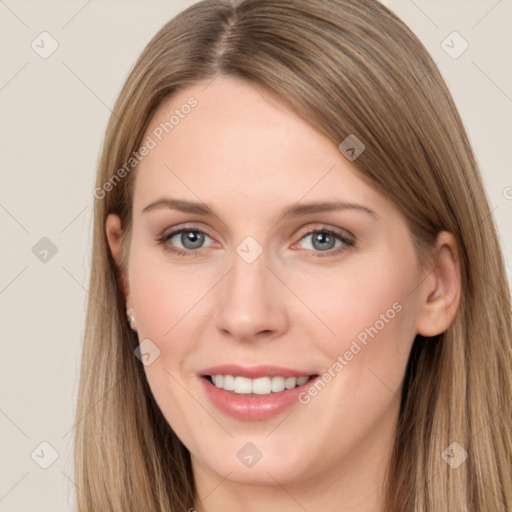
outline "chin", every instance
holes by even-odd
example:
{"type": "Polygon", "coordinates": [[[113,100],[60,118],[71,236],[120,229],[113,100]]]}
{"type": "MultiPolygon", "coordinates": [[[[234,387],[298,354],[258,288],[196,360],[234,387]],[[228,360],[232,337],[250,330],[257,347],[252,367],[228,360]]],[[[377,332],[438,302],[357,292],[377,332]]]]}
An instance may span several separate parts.
{"type": "Polygon", "coordinates": [[[229,449],[219,450],[218,454],[213,454],[210,450],[206,457],[196,458],[196,462],[217,474],[221,477],[235,483],[247,485],[276,485],[276,481],[282,485],[299,480],[307,479],[310,475],[307,466],[307,462],[303,458],[297,459],[299,453],[290,446],[286,450],[282,450],[286,446],[280,443],[280,451],[286,452],[288,455],[278,454],[269,446],[260,450],[259,455],[255,444],[264,445],[264,439],[258,442],[257,438],[253,441],[239,442],[237,437],[236,445],[229,449]]]}

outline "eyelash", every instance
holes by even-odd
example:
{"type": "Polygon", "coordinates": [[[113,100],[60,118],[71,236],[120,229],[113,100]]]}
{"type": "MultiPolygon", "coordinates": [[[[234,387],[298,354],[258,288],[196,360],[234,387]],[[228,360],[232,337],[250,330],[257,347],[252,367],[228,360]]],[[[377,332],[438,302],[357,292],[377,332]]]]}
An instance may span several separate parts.
{"type": "MultiPolygon", "coordinates": [[[[302,236],[301,240],[307,236],[320,233],[329,235],[341,241],[343,245],[337,248],[326,251],[312,251],[316,253],[314,257],[324,257],[335,256],[351,247],[355,247],[355,241],[345,236],[341,233],[332,229],[326,228],[324,229],[317,229],[311,230],[302,236]]],[[[182,228],[162,235],[156,240],[159,244],[163,245],[165,250],[171,253],[186,257],[197,257],[198,255],[199,249],[193,249],[185,250],[177,248],[167,243],[171,238],[178,234],[185,232],[190,232],[199,233],[209,237],[210,238],[208,234],[202,230],[197,228],[190,227],[188,228],[182,228]]]]}

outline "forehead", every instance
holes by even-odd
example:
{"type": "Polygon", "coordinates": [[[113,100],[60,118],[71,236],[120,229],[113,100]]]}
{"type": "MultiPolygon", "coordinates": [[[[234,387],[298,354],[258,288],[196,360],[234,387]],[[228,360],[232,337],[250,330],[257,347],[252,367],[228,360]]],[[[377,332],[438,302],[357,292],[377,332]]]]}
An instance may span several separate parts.
{"type": "Polygon", "coordinates": [[[167,195],[180,198],[239,208],[242,213],[250,205],[255,212],[304,200],[341,200],[386,206],[385,199],[361,179],[355,172],[355,168],[340,152],[335,144],[291,110],[273,94],[240,80],[226,77],[218,77],[211,82],[207,81],[184,88],[163,103],[153,117],[143,140],[151,139],[154,146],[142,160],[137,168],[134,207],[135,211],[142,209],[146,203],[167,195]]]}

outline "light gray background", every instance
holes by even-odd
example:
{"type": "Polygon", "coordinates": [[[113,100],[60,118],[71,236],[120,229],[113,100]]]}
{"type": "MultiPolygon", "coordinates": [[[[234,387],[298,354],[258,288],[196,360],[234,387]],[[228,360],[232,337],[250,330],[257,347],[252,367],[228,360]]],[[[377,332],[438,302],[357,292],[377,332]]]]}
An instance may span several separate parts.
{"type": "MultiPolygon", "coordinates": [[[[0,294],[1,328],[0,409],[0,511],[49,512],[71,510],[75,502],[72,463],[74,413],[89,275],[94,177],[105,127],[115,100],[128,73],[144,46],[165,22],[193,1],[45,1],[0,0],[0,44],[1,160],[0,219],[1,237],[0,294]],[[58,49],[45,60],[30,45],[45,30],[58,42],[58,49]],[[48,237],[59,251],[43,263],[31,250],[42,237],[48,237]],[[47,441],[59,455],[47,470],[38,465],[51,462],[53,451],[42,443],[47,441]]],[[[385,4],[397,13],[423,41],[441,70],[451,90],[473,144],[482,172],[508,261],[512,263],[512,61],[511,0],[471,0],[385,0],[385,4]],[[455,60],[440,45],[455,30],[469,43],[469,48],[455,60]]],[[[461,41],[446,42],[457,50],[461,41]]]]}

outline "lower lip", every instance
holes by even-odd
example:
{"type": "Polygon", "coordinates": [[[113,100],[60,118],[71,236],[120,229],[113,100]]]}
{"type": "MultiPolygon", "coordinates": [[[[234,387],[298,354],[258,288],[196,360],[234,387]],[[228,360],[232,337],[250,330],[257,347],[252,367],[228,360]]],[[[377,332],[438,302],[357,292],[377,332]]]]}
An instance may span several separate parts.
{"type": "Polygon", "coordinates": [[[254,421],[260,421],[269,419],[282,413],[293,405],[298,403],[298,395],[312,385],[318,377],[310,378],[310,380],[304,384],[291,389],[265,395],[255,395],[239,394],[219,388],[214,385],[205,377],[201,377],[205,391],[210,399],[217,408],[228,415],[241,420],[254,421]]]}

